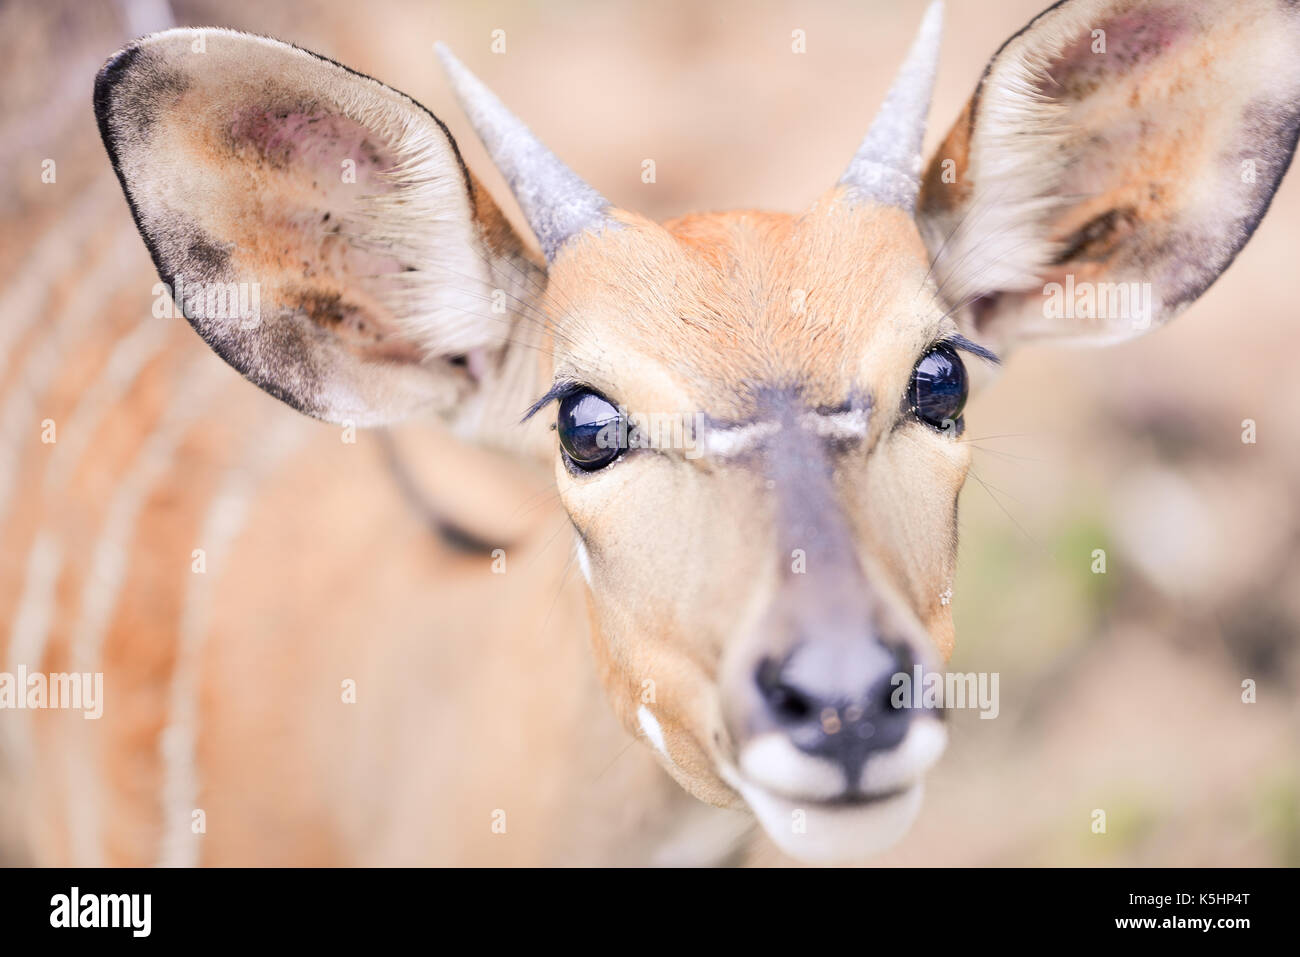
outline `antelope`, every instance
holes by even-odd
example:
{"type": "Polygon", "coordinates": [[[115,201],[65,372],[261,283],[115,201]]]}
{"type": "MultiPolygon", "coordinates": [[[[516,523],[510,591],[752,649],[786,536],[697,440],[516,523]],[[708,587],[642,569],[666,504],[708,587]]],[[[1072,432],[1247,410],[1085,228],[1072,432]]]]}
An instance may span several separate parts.
{"type": "MultiPolygon", "coordinates": [[[[972,383],[1027,340],[1115,344],[1164,324],[1190,305],[1234,260],[1262,218],[1293,156],[1300,119],[1300,12],[1280,0],[1062,0],[1004,43],[928,165],[921,150],[940,43],[941,5],[931,5],[882,106],[840,180],[799,215],[742,210],[653,222],[609,202],[560,161],[446,48],[437,51],[462,108],[507,182],[537,243],[518,233],[465,164],[445,124],[408,97],[330,60],[278,41],[221,29],[172,29],[137,40],[109,60],[95,82],[94,107],[104,145],[166,293],[222,360],[286,406],[346,429],[439,420],[459,438],[436,438],[434,475],[454,484],[459,457],[514,461],[520,477],[550,472],[579,571],[555,589],[529,566],[538,536],[517,547],[496,527],[480,542],[508,571],[440,544],[340,447],[302,459],[303,421],[235,392],[223,407],[239,429],[256,430],[257,459],[217,485],[207,516],[149,532],[166,550],[130,615],[89,584],[90,626],[51,626],[25,602],[3,660],[37,669],[104,672],[103,721],[34,713],[21,803],[35,860],[87,863],[716,863],[747,860],[770,844],[798,862],[859,862],[902,838],[919,810],[925,777],[947,746],[942,709],[898,707],[897,676],[941,672],[951,653],[957,498],[970,465],[962,412],[972,383]],[[194,541],[223,563],[220,578],[188,567],[194,541]],[[1140,288],[1121,309],[1102,308],[1107,289],[1140,288]],[[1064,289],[1101,292],[1056,309],[1064,289]],[[655,415],[681,428],[641,429],[655,415]]],[[[210,364],[190,369],[161,414],[173,451],[220,386],[210,364]]],[[[413,464],[389,447],[409,500],[422,501],[413,464]]],[[[49,552],[34,548],[30,576],[48,581],[49,552]]]]}

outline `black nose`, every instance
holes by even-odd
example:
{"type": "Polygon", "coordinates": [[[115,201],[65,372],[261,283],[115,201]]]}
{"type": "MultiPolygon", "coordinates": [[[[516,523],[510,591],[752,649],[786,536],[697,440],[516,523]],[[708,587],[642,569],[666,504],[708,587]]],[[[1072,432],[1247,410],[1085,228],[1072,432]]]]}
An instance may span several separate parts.
{"type": "Polygon", "coordinates": [[[811,643],[796,649],[782,660],[766,658],[759,665],[755,678],[770,723],[784,731],[799,750],[842,764],[851,786],[858,780],[863,764],[871,754],[893,748],[903,740],[911,719],[911,708],[894,706],[895,674],[911,674],[915,660],[906,648],[872,641],[847,655],[811,643]]]}

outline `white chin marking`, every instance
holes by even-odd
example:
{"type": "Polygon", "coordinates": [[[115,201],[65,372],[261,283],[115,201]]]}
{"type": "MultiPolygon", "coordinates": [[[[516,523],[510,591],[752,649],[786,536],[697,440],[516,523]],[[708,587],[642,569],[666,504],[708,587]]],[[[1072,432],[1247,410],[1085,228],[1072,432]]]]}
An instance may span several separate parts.
{"type": "Polygon", "coordinates": [[[640,705],[637,713],[639,725],[642,732],[658,752],[667,757],[666,746],[661,727],[658,721],[645,705],[640,705]]]}
{"type": "Polygon", "coordinates": [[[588,553],[584,543],[581,538],[575,536],[575,544],[576,556],[579,567],[586,582],[590,586],[592,580],[590,562],[588,553]]]}
{"type": "Polygon", "coordinates": [[[919,812],[923,794],[923,783],[918,782],[898,795],[859,805],[829,805],[806,802],[778,796],[743,782],[737,782],[738,788],[769,837],[785,853],[803,862],[825,864],[859,862],[892,846],[907,832],[919,812]]]}
{"type": "Polygon", "coordinates": [[[856,789],[865,795],[881,795],[872,801],[836,804],[833,799],[844,792],[844,773],[837,765],[801,752],[782,734],[761,735],[742,748],[737,767],[721,767],[722,777],[741,794],[770,838],[786,854],[809,863],[856,863],[891,846],[905,834],[919,812],[923,790],[921,778],[937,761],[946,746],[946,731],[938,719],[918,718],[898,746],[867,759],[856,789]]]}

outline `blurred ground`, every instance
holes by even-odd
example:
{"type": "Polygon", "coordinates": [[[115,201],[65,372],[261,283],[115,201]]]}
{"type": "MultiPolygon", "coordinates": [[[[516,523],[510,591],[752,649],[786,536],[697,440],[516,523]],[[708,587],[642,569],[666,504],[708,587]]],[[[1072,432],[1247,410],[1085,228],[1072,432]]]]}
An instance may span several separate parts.
{"type": "MultiPolygon", "coordinates": [[[[1131,344],[1100,351],[1025,350],[969,410],[967,435],[979,451],[962,503],[962,554],[954,601],[959,633],[953,669],[1000,672],[1002,712],[993,722],[964,711],[915,830],[882,864],[1300,864],[1300,676],[1295,639],[1300,621],[1300,401],[1294,352],[1300,235],[1300,184],[1294,171],[1243,256],[1195,307],[1170,327],[1131,344]],[[1107,810],[1108,834],[1091,833],[1091,812],[1107,810]],[[1258,682],[1258,704],[1242,704],[1241,683],[1258,682]],[[1241,442],[1243,419],[1257,422],[1257,443],[1241,442]],[[1099,547],[1108,554],[1105,576],[1089,570],[1099,547]]],[[[703,208],[803,208],[838,176],[875,110],[920,16],[922,2],[471,2],[270,3],[214,0],[170,4],[176,24],[227,26],[279,36],[366,72],[421,100],[450,126],[468,161],[505,206],[508,193],[455,108],[430,53],[442,39],[569,163],[612,201],[660,219],[703,208]],[[806,30],[807,54],[791,55],[791,31],[806,30]],[[505,30],[506,55],[490,53],[491,31],[505,30]],[[641,163],[655,160],[657,183],[641,183],[641,163]]],[[[10,2],[0,8],[0,169],[0,294],[10,309],[27,308],[81,265],[72,253],[80,203],[111,183],[89,106],[93,71],[137,29],[169,15],[166,3],[137,3],[126,18],[116,3],[10,2]],[[41,161],[58,159],[58,184],[41,183],[41,161]]],[[[951,1],[929,142],[938,142],[997,46],[1041,8],[1045,0],[951,1]]],[[[118,196],[102,215],[126,225],[127,209],[118,196]]],[[[136,269],[148,266],[142,243],[131,253],[136,269]]]]}

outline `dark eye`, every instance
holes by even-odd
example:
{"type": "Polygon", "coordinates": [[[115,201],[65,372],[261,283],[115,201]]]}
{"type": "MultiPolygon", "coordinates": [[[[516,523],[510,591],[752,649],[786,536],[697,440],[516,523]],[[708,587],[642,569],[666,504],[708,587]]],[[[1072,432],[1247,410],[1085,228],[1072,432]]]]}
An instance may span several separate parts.
{"type": "Polygon", "coordinates": [[[563,398],[559,404],[557,424],[558,435],[564,454],[573,465],[584,471],[596,471],[608,465],[620,456],[624,450],[626,429],[622,413],[605,398],[594,392],[584,390],[563,398]]]}
{"type": "Polygon", "coordinates": [[[910,406],[917,417],[931,426],[945,431],[958,426],[968,392],[967,375],[963,364],[955,349],[940,343],[923,356],[915,367],[909,391],[910,406]]]}

